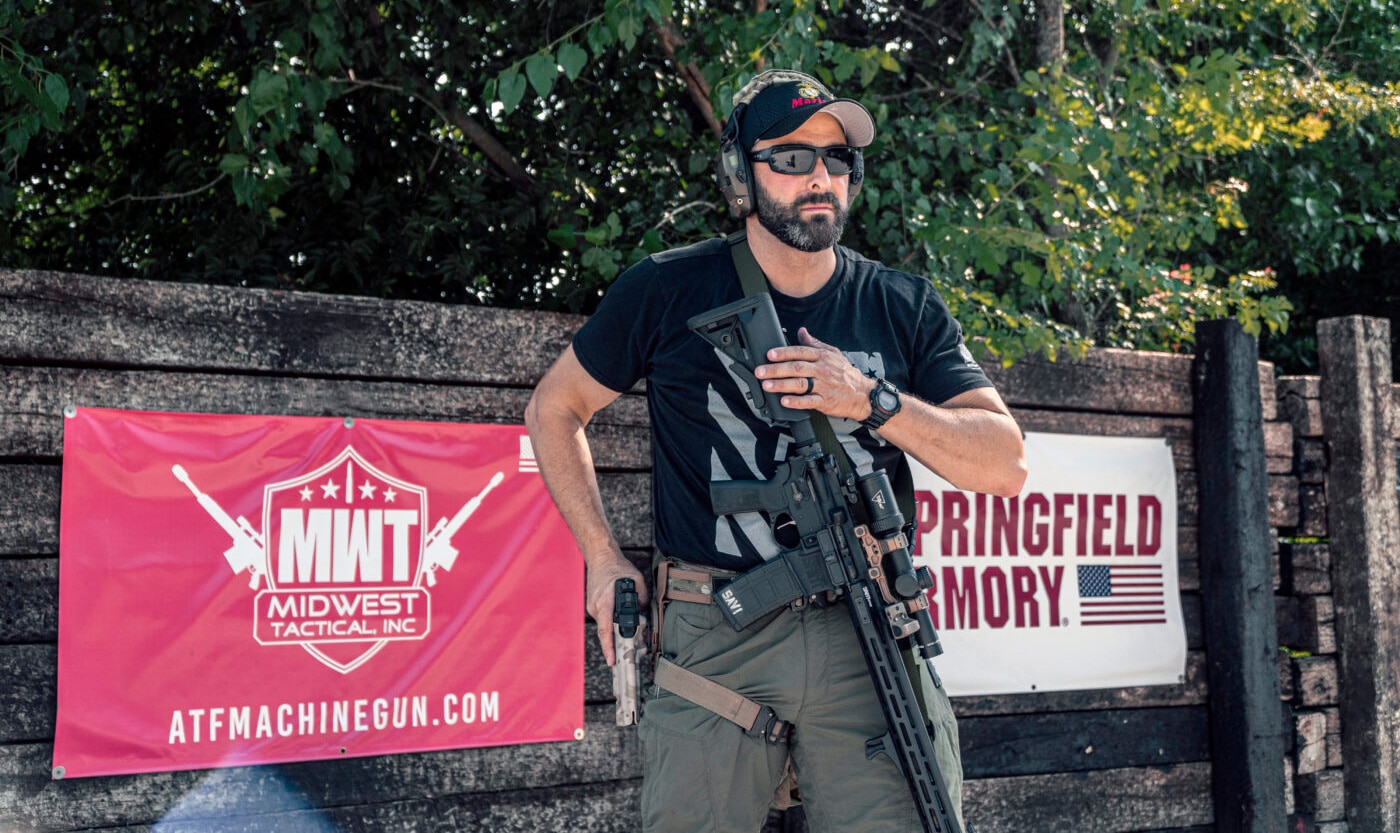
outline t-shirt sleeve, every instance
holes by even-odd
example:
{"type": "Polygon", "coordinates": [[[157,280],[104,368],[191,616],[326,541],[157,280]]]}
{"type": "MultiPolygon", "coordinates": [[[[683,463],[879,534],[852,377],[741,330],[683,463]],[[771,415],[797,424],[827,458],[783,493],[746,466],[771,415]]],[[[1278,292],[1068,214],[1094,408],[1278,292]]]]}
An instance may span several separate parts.
{"type": "Polygon", "coordinates": [[[598,309],[576,333],[572,342],[576,357],[584,368],[596,381],[614,391],[623,392],[629,390],[646,375],[660,314],[658,294],[655,290],[655,266],[648,258],[628,269],[608,290],[598,309]]]}
{"type": "Polygon", "coordinates": [[[917,336],[916,353],[917,359],[911,366],[912,391],[919,397],[936,404],[941,403],[971,389],[992,386],[991,382],[964,343],[961,327],[951,314],[939,295],[930,286],[924,299],[917,336]]]}

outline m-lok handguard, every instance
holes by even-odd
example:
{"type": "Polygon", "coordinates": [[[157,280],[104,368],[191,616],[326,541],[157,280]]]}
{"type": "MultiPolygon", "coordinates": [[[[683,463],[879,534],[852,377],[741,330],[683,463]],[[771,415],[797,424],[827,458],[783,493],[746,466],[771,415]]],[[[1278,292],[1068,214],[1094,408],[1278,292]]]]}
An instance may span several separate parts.
{"type": "Polygon", "coordinates": [[[615,662],[612,669],[613,691],[616,702],[616,726],[628,726],[638,723],[639,663],[646,653],[645,629],[647,620],[640,610],[639,598],[633,578],[621,578],[616,581],[613,620],[615,662]]]}
{"type": "Polygon", "coordinates": [[[736,631],[771,611],[821,592],[833,591],[845,599],[888,725],[888,733],[867,742],[867,758],[883,752],[896,763],[909,785],[925,833],[963,833],[935,757],[932,737],[901,649],[901,641],[911,646],[937,683],[931,660],[943,651],[928,611],[927,589],[933,584],[926,566],[915,569],[892,486],[882,469],[857,478],[833,454],[844,453],[828,431],[825,449],[809,412],[782,407],[779,393],[764,392],[754,373],[771,349],[787,345],[769,294],[759,293],[692,318],[687,325],[733,362],[754,407],[769,421],[788,428],[794,439],[787,458],[768,481],[717,481],[711,483],[711,501],[717,515],[762,511],[771,522],[781,553],[719,589],[713,600],[736,631]]]}

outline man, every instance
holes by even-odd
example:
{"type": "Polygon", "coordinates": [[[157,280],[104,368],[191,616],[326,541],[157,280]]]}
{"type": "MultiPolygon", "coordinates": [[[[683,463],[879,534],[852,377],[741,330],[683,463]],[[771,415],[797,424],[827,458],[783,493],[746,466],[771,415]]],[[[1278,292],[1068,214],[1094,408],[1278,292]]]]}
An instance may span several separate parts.
{"type": "MultiPolygon", "coordinates": [[[[891,759],[866,759],[864,742],[885,732],[884,720],[845,606],[793,605],[735,633],[706,596],[713,584],[765,562],[780,550],[767,519],[757,516],[715,517],[707,495],[711,480],[771,478],[792,438],[759,415],[716,350],[686,327],[688,318],[743,297],[727,242],[718,239],[653,256],[627,270],[539,385],[525,413],[542,473],[587,562],[587,605],[609,665],[615,661],[610,626],[614,580],[630,576],[644,589],[642,577],[621,553],[603,512],[584,428],[595,413],[645,377],[653,436],[653,509],[657,558],[693,580],[657,585],[664,605],[659,651],[670,661],[772,710],[792,727],[784,742],[772,743],[674,692],[653,686],[640,723],[645,759],[642,811],[645,831],[757,831],[790,765],[813,831],[910,831],[920,827],[907,785],[891,759]]],[[[854,179],[862,173],[860,150],[875,138],[874,119],[858,102],[833,97],[815,78],[792,71],[762,73],[737,94],[724,145],[751,200],[730,192],[791,346],[772,350],[754,375],[788,407],[825,413],[857,470],[893,467],[906,452],[960,488],[1007,496],[1019,494],[1026,472],[1021,434],[1009,411],[963,345],[961,331],[927,280],[888,269],[837,245],[847,217],[854,179]]],[[[955,722],[943,689],[922,679],[941,769],[955,805],[960,805],[961,778],[955,722]]]]}

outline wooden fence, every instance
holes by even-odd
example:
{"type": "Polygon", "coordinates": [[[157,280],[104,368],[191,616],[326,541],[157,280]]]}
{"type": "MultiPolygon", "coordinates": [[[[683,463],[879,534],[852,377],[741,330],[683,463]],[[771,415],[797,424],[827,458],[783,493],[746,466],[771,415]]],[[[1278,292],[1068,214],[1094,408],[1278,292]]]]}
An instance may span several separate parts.
{"type": "MultiPolygon", "coordinates": [[[[532,386],[583,320],[579,317],[417,303],[120,280],[0,269],[0,481],[7,486],[0,508],[0,676],[0,831],[146,830],[177,831],[633,831],[641,776],[636,732],[613,727],[609,680],[590,625],[586,633],[586,738],[573,742],[151,775],[53,780],[50,769],[56,703],[58,534],[63,411],[67,406],[518,423],[532,386]]],[[[1294,432],[1309,412],[1307,380],[1287,382],[1280,411],[1272,368],[1252,359],[1252,343],[1222,331],[1220,351],[1231,360],[1096,349],[1084,361],[1024,361],[1009,369],[987,368],[1025,430],[1170,439],[1178,475],[1180,576],[1189,651],[1186,678],[1178,686],[957,698],[966,773],[966,811],[982,833],[1064,830],[1085,833],[1188,833],[1265,829],[1291,812],[1288,830],[1347,831],[1344,809],[1372,804],[1364,773],[1349,781],[1353,751],[1343,727],[1354,720],[1339,680],[1338,645],[1362,639],[1340,623],[1340,607],[1357,603],[1327,580],[1327,544],[1306,543],[1323,474],[1308,428],[1295,456],[1294,432]],[[1258,535],[1233,549],[1234,569],[1203,569],[1197,521],[1203,493],[1218,494],[1199,480],[1197,412],[1212,407],[1204,377],[1224,372],[1254,395],[1251,424],[1257,465],[1258,535]],[[1203,573],[1220,593],[1241,593],[1250,576],[1266,576],[1265,603],[1236,614],[1202,595],[1203,573]],[[1273,688],[1223,683],[1231,668],[1261,665],[1275,671],[1273,688]],[[1218,745],[1242,731],[1250,740],[1246,773],[1218,745]],[[1247,637],[1231,648],[1231,628],[1247,637]]],[[[645,399],[634,391],[603,411],[589,428],[606,503],[627,553],[641,564],[650,558],[649,449],[645,399]]],[[[1395,604],[1356,589],[1382,620],[1395,604]]],[[[1394,701],[1394,687],[1372,696],[1371,715],[1394,701]]],[[[1377,801],[1393,814],[1394,784],[1377,801]]],[[[1343,503],[1327,484],[1326,506],[1343,503]]],[[[1400,829],[1356,825],[1353,833],[1400,829]]]]}

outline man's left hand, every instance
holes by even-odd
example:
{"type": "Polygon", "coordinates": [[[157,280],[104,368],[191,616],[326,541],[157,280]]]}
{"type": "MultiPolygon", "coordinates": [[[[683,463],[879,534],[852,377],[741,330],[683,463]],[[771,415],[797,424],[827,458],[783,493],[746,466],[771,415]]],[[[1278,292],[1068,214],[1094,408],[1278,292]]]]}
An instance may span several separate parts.
{"type": "Polygon", "coordinates": [[[771,349],[766,356],[770,363],[755,368],[755,375],[762,383],[764,390],[783,394],[781,402],[785,407],[819,411],[830,417],[863,420],[871,414],[869,395],[876,382],[858,370],[839,349],[815,338],[804,327],[798,333],[799,344],[771,349]]]}

